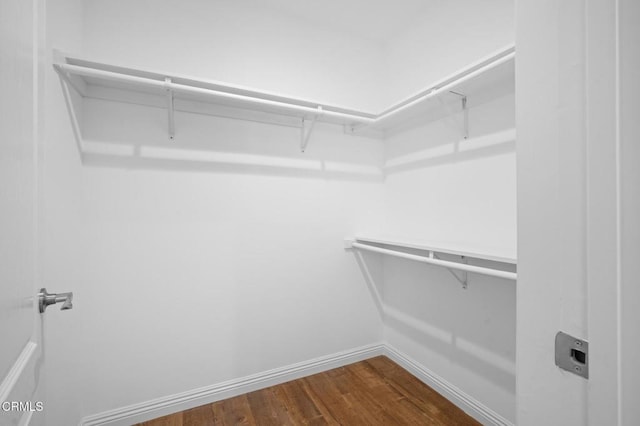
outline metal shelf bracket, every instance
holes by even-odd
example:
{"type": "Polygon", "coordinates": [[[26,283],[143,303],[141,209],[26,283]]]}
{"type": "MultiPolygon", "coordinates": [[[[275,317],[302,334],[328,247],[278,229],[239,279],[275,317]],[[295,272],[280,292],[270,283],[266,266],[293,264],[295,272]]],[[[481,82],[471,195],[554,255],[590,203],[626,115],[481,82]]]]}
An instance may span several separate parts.
{"type": "Polygon", "coordinates": [[[463,124],[463,137],[464,139],[468,139],[469,135],[469,117],[467,103],[467,96],[461,93],[456,92],[454,91],[450,91],[450,93],[454,94],[460,97],[461,99],[464,123],[463,124]]]}
{"type": "Polygon", "coordinates": [[[304,153],[308,145],[310,137],[316,122],[318,118],[322,116],[323,112],[322,106],[318,106],[317,109],[318,113],[314,115],[309,128],[308,131],[305,131],[305,118],[302,119],[301,132],[301,152],[304,153]]]}
{"type": "Polygon", "coordinates": [[[169,139],[173,140],[175,135],[174,109],[174,97],[173,92],[171,88],[171,82],[172,84],[171,78],[167,77],[165,79],[165,85],[167,93],[168,107],[168,131],[169,139]]]}
{"type": "MultiPolygon", "coordinates": [[[[455,278],[457,281],[461,283],[463,289],[467,290],[468,286],[468,275],[467,271],[463,271],[457,272],[450,268],[446,268],[455,278]]],[[[429,256],[436,259],[441,260],[435,253],[430,252],[429,256]]],[[[462,264],[469,264],[465,256],[461,256],[462,264]]]]}

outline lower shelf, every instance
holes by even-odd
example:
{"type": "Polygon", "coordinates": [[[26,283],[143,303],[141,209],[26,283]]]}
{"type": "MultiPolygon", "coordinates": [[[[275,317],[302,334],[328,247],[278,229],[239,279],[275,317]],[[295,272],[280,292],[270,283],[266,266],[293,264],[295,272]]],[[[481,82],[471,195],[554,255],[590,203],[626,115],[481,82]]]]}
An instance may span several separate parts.
{"type": "MultiPolygon", "coordinates": [[[[453,249],[439,248],[413,243],[385,239],[373,238],[358,237],[351,239],[345,239],[345,247],[373,252],[430,264],[440,266],[465,272],[469,272],[501,278],[513,280],[517,280],[517,273],[493,268],[470,265],[464,262],[465,258],[469,257],[511,264],[516,264],[515,258],[492,255],[453,249]],[[428,252],[428,256],[423,256],[409,253],[384,247],[380,247],[381,245],[398,247],[408,249],[420,250],[428,252]],[[461,256],[463,262],[458,262],[440,259],[436,253],[443,253],[461,256]]],[[[466,287],[466,277],[462,278],[457,277],[466,287]]]]}

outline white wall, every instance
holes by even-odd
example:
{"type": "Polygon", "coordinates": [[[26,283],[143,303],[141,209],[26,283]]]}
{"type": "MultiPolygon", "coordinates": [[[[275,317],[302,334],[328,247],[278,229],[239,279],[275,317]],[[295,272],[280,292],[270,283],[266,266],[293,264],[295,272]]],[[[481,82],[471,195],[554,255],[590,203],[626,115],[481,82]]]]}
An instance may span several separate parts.
{"type": "Polygon", "coordinates": [[[385,55],[389,89],[387,103],[395,103],[423,89],[427,88],[429,84],[449,75],[468,65],[470,61],[481,58],[514,42],[514,0],[487,0],[479,1],[457,0],[438,0],[433,2],[426,14],[414,16],[407,24],[406,29],[388,40],[385,45],[385,55]]]}
{"type": "MultiPolygon", "coordinates": [[[[475,104],[469,98],[469,140],[462,140],[462,114],[458,113],[437,122],[410,127],[390,136],[385,143],[385,162],[387,169],[385,184],[386,213],[383,231],[392,236],[429,242],[436,246],[461,247],[474,251],[516,257],[516,206],[515,99],[512,93],[487,103],[475,104]]],[[[382,292],[389,313],[385,326],[385,340],[435,374],[486,406],[506,421],[515,422],[516,284],[512,281],[469,274],[469,289],[463,290],[459,282],[445,269],[384,257],[382,292]]],[[[391,87],[396,100],[411,94],[514,41],[513,1],[493,1],[489,2],[449,2],[441,4],[418,24],[392,39],[387,46],[391,87]]],[[[495,264],[490,266],[509,268],[495,264]]]]}
{"type": "MultiPolygon", "coordinates": [[[[317,125],[306,154],[299,153],[299,130],[198,115],[176,114],[177,137],[171,143],[166,136],[166,110],[85,99],[82,110],[83,136],[89,147],[133,146],[141,152],[164,150],[164,159],[119,158],[93,153],[79,158],[58,80],[50,79],[51,98],[50,149],[46,168],[48,208],[46,272],[50,289],[75,292],[73,311],[48,313],[50,424],[73,424],[82,417],[378,342],[382,336],[380,317],[358,265],[342,247],[344,236],[379,226],[383,205],[381,175],[372,174],[383,162],[382,142],[345,135],[337,126],[317,125]],[[233,159],[223,164],[209,160],[221,156],[233,159]]],[[[379,52],[363,41],[331,34],[273,15],[266,9],[228,2],[192,2],[193,8],[167,0],[150,13],[145,2],[89,2],[50,7],[51,44],[63,50],[82,53],[76,24],[84,21],[84,56],[147,68],[158,68],[366,108],[378,101],[358,87],[375,84],[356,70],[371,67],[379,52]],[[353,45],[360,54],[347,58],[345,45],[353,45]],[[85,6],[83,21],[74,20],[85,6]],[[170,15],[171,25],[158,18],[170,15]]]]}
{"type": "Polygon", "coordinates": [[[85,3],[85,54],[108,62],[155,69],[252,87],[265,91],[270,91],[375,112],[383,107],[387,96],[382,72],[383,48],[373,41],[344,33],[270,9],[258,0],[220,1],[193,1],[167,0],[152,2],[119,0],[106,2],[92,0],[85,3]]]}
{"type": "Polygon", "coordinates": [[[385,195],[388,208],[385,220],[385,229],[391,234],[437,242],[487,250],[515,257],[516,239],[516,207],[514,107],[514,95],[508,95],[486,104],[469,109],[469,139],[465,140],[461,137],[463,119],[460,113],[440,121],[414,128],[390,137],[386,143],[386,168],[385,195]]]}
{"type": "MultiPolygon", "coordinates": [[[[424,241],[441,247],[463,247],[471,251],[515,257],[516,232],[515,141],[512,129],[514,116],[514,97],[510,95],[470,110],[470,139],[461,142],[459,124],[444,120],[394,136],[387,143],[387,164],[398,164],[394,159],[402,158],[405,166],[390,168],[385,183],[387,212],[384,229],[390,235],[424,241]],[[481,136],[476,133],[480,128],[489,133],[481,136]]],[[[515,336],[516,284],[512,281],[469,274],[469,287],[466,291],[446,269],[384,257],[384,298],[391,310],[384,337],[393,346],[409,355],[428,369],[510,421],[515,419],[515,336]]],[[[506,267],[496,264],[491,267],[506,267]]]]}
{"type": "MultiPolygon", "coordinates": [[[[89,284],[83,290],[83,303],[92,310],[84,316],[85,357],[104,366],[83,372],[88,383],[101,383],[100,391],[85,397],[86,413],[94,413],[233,379],[377,342],[381,339],[379,317],[356,263],[342,251],[342,238],[361,227],[376,226],[382,205],[380,182],[328,173],[315,174],[284,167],[206,166],[162,161],[102,168],[99,158],[91,157],[83,174],[84,255],[83,264],[89,284]],[[117,299],[110,302],[104,300],[105,289],[117,299]],[[122,371],[136,371],[135,376],[122,375],[122,371]]],[[[189,146],[207,134],[207,142],[228,150],[233,143],[240,152],[253,143],[253,156],[270,157],[278,150],[280,162],[293,152],[299,160],[296,130],[192,115],[177,118],[191,133],[171,143],[189,146]]],[[[373,141],[353,139],[334,128],[319,126],[304,161],[314,157],[336,158],[347,164],[377,164],[381,158],[381,145],[373,141]]],[[[145,120],[141,108],[89,101],[86,110],[86,136],[92,140],[111,140],[111,129],[98,124],[107,118],[137,131],[131,120],[145,120]]],[[[153,144],[141,134],[138,142],[153,144]]]]}

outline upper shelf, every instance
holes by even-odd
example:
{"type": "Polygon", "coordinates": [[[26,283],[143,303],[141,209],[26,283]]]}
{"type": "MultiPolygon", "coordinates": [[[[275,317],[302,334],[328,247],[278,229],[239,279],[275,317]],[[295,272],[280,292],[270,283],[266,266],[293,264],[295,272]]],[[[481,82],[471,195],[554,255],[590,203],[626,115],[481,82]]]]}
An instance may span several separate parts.
{"type": "MultiPolygon", "coordinates": [[[[214,81],[196,79],[156,72],[128,68],[90,61],[68,56],[60,55],[60,59],[53,65],[57,72],[83,97],[107,98],[155,106],[167,106],[167,97],[170,92],[176,109],[188,110],[187,103],[213,104],[240,111],[247,110],[280,116],[310,119],[317,117],[317,121],[343,125],[369,124],[376,118],[375,114],[320,103],[298,98],[293,98],[214,81]],[[182,106],[178,106],[178,101],[184,101],[182,106]],[[103,89],[115,89],[107,92],[103,89]]],[[[274,124],[287,124],[286,120],[274,124]]],[[[219,115],[214,111],[212,115],[219,115]]]]}
{"type": "MultiPolygon", "coordinates": [[[[514,74],[515,46],[509,46],[435,83],[415,94],[377,114],[264,92],[218,82],[188,78],[161,73],[122,67],[60,55],[54,67],[64,80],[82,96],[115,100],[169,108],[169,135],[173,136],[173,110],[194,112],[304,128],[304,120],[308,120],[343,125],[349,133],[358,133],[371,130],[382,134],[418,117],[425,122],[449,115],[457,104],[463,107],[514,91],[514,74]]],[[[308,136],[303,133],[303,139],[308,140],[308,136]]]]}

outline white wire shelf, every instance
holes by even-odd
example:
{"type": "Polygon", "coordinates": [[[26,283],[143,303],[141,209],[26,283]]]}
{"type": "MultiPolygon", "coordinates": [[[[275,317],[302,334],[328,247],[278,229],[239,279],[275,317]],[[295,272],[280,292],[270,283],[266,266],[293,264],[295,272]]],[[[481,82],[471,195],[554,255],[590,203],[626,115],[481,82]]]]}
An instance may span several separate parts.
{"type": "MultiPolygon", "coordinates": [[[[483,266],[470,265],[466,263],[440,259],[439,254],[459,256],[463,259],[470,258],[485,260],[513,265],[517,265],[516,257],[505,251],[494,250],[489,253],[455,247],[444,247],[412,241],[373,237],[363,237],[345,238],[345,248],[350,248],[378,253],[444,267],[450,270],[454,269],[465,272],[469,272],[512,280],[517,280],[517,273],[501,269],[483,266]],[[401,249],[417,250],[427,252],[427,256],[408,253],[401,249]]],[[[455,276],[466,288],[466,277],[455,276]]]]}
{"type": "Polygon", "coordinates": [[[301,128],[301,149],[305,149],[315,122],[321,122],[344,126],[347,133],[382,136],[409,121],[418,119],[424,122],[433,121],[487,100],[514,91],[515,47],[509,46],[466,67],[379,113],[374,113],[326,104],[300,98],[290,97],[224,83],[117,66],[58,54],[54,67],[65,83],[84,97],[113,100],[168,109],[168,136],[173,139],[175,132],[174,111],[191,112],[301,128]]]}

